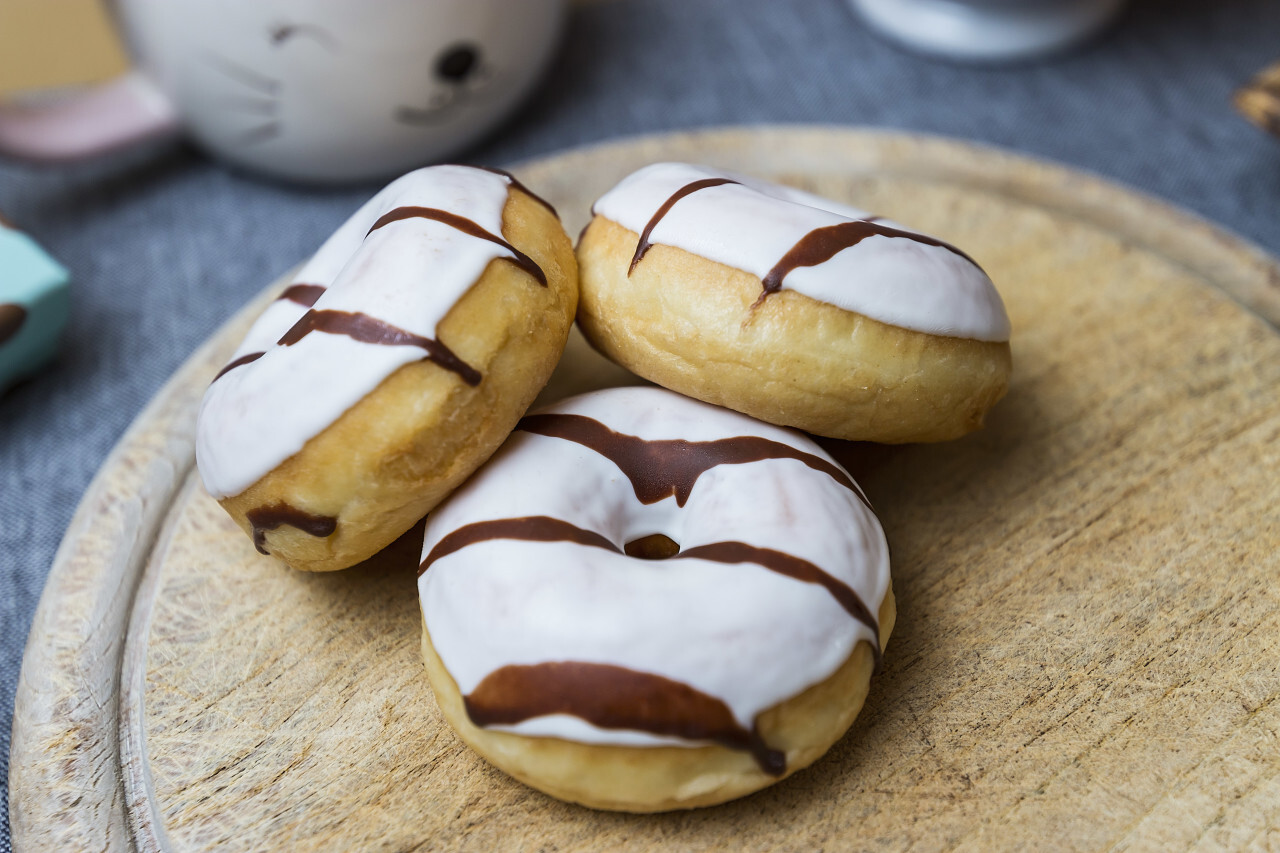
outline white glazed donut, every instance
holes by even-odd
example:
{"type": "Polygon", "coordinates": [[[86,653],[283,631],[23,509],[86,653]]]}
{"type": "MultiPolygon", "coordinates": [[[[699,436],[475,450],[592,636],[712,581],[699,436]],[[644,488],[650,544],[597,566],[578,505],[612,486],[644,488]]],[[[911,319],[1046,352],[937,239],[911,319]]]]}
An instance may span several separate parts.
{"type": "Polygon", "coordinates": [[[750,272],[764,282],[760,300],[785,289],[889,324],[925,333],[997,342],[1009,340],[1010,326],[1001,298],[986,273],[966,254],[950,245],[869,212],[787,186],[743,175],[681,163],[658,163],[635,172],[595,202],[592,211],[642,235],[631,262],[637,266],[654,244],[674,246],[717,262],[750,272]]]}
{"type": "Polygon", "coordinates": [[[837,438],[898,442],[954,438],[980,425],[984,413],[1002,396],[1008,384],[1010,324],[999,294],[981,266],[956,247],[865,211],[792,188],[733,173],[680,163],[659,163],[634,172],[598,200],[578,246],[582,293],[578,320],[588,338],[607,355],[638,374],[677,391],[770,421],[837,438]]]}
{"type": "Polygon", "coordinates": [[[499,767],[547,793],[596,807],[645,811],[713,804],[756,790],[816,760],[853,722],[893,620],[887,545],[879,522],[851,477],[808,437],[659,389],[619,388],[582,395],[525,417],[499,453],[428,518],[419,583],[428,673],[445,716],[465,740],[499,767]],[[666,537],[669,550],[653,549],[656,537],[666,537]]]}
{"type": "Polygon", "coordinates": [[[496,448],[546,380],[563,349],[576,300],[576,270],[568,240],[554,211],[505,172],[465,166],[438,166],[411,172],[387,186],[342,225],[301,269],[283,295],[266,309],[205,395],[197,423],[196,458],[205,487],[252,535],[256,545],[300,569],[342,568],[370,555],[405,531],[496,448]]]}

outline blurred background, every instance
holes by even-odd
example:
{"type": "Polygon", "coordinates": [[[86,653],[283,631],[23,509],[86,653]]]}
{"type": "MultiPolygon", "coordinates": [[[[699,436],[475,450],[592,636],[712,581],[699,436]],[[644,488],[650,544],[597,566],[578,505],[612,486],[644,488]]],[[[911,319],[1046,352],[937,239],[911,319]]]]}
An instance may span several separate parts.
{"type": "MultiPolygon", "coordinates": [[[[493,131],[450,159],[508,166],[565,149],[629,135],[725,125],[820,123],[946,136],[996,146],[1091,172],[1190,210],[1274,254],[1280,252],[1280,143],[1233,108],[1232,95],[1280,56],[1280,1],[1133,0],[1097,35],[1063,53],[1008,65],[958,63],[913,52],[879,34],[843,0],[579,0],[570,4],[560,45],[531,95],[493,131]]],[[[7,766],[9,728],[21,652],[50,562],[80,496],[123,430],[191,351],[252,296],[309,254],[382,180],[327,187],[281,182],[227,165],[180,138],[155,140],[87,161],[45,167],[0,157],[0,215],[24,229],[68,270],[72,284],[69,322],[56,359],[0,396],[0,716],[0,772],[7,766]]],[[[0,103],[114,78],[129,65],[104,11],[95,0],[0,0],[0,103]]],[[[7,796],[0,796],[0,853],[8,852],[7,796]]]]}
{"type": "Polygon", "coordinates": [[[104,81],[125,70],[128,61],[111,26],[107,13],[98,0],[53,0],[49,2],[33,2],[29,0],[6,0],[0,7],[0,95],[104,81]]]}

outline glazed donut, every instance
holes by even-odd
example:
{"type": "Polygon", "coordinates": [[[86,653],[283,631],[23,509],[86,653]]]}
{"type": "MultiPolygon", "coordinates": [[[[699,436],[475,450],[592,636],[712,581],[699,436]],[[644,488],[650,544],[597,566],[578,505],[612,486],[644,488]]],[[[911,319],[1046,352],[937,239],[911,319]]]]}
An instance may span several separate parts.
{"type": "Polygon", "coordinates": [[[300,570],[323,571],[350,567],[394,541],[480,465],[504,439],[547,380],[564,347],[577,300],[577,274],[570,241],[553,209],[504,172],[463,166],[435,166],[410,173],[388,185],[337,230],[258,320],[205,394],[197,423],[196,458],[205,487],[252,538],[257,548],[300,570]]]}
{"type": "Polygon", "coordinates": [[[715,804],[760,789],[815,761],[846,731],[861,707],[894,620],[887,547],[880,524],[851,477],[807,436],[648,386],[610,389],[575,397],[525,417],[497,455],[428,517],[419,582],[427,672],[443,714],[462,739],[499,768],[547,794],[598,808],[646,812],[715,804]]]}
{"type": "Polygon", "coordinates": [[[593,346],[634,373],[679,392],[780,424],[835,438],[893,443],[952,439],[980,427],[985,414],[1006,392],[1010,371],[1009,322],[999,295],[985,272],[958,248],[865,212],[791,188],[697,166],[665,162],[640,169],[598,200],[577,249],[582,284],[578,322],[593,346]]]}

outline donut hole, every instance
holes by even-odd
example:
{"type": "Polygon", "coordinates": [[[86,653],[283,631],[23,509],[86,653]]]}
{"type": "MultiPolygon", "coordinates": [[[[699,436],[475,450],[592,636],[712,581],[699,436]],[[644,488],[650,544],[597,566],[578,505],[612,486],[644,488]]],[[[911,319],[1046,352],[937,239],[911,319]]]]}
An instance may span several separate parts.
{"type": "Polygon", "coordinates": [[[656,533],[634,539],[624,545],[624,553],[630,557],[647,560],[661,560],[673,557],[680,552],[680,545],[662,533],[656,533]]]}

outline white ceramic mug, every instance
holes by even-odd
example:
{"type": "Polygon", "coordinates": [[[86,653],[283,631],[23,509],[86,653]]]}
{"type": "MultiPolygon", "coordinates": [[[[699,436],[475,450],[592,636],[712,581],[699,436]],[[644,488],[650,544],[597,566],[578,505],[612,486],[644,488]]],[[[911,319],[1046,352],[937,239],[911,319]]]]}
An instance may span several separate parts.
{"type": "Polygon", "coordinates": [[[1093,35],[1111,21],[1124,5],[1125,0],[850,0],[851,5],[870,23],[885,35],[910,48],[955,60],[996,63],[1026,60],[1060,51],[1093,35]]]}
{"type": "Polygon", "coordinates": [[[46,105],[0,108],[0,153],[45,161],[90,156],[152,136],[186,131],[199,145],[225,160],[269,175],[317,183],[384,177],[452,155],[494,127],[528,93],[549,60],[564,20],[565,0],[114,0],[112,6],[136,69],[113,83],[46,105]]]}

